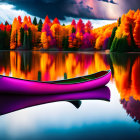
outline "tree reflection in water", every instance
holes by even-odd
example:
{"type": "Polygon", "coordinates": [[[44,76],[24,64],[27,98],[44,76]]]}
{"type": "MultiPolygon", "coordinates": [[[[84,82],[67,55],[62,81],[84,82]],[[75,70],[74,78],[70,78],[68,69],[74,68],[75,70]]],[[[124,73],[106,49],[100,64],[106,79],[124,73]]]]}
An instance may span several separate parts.
{"type": "MultiPolygon", "coordinates": [[[[136,53],[136,54],[125,53],[127,54],[111,53],[109,54],[97,52],[91,53],[76,53],[68,52],[70,53],[62,52],[37,52],[39,51],[33,52],[18,52],[12,51],[6,52],[2,51],[4,52],[0,52],[0,74],[3,74],[9,76],[31,80],[47,81],[51,81],[63,79],[66,75],[68,79],[76,77],[94,73],[99,71],[111,69],[112,71],[112,76],[111,81],[114,82],[120,95],[122,104],[129,104],[133,105],[139,104],[140,98],[140,54],[136,53]]],[[[131,117],[139,121],[139,112],[137,107],[128,111],[129,107],[125,108],[127,111],[129,114],[138,114],[134,117],[133,115],[131,117]]]]}

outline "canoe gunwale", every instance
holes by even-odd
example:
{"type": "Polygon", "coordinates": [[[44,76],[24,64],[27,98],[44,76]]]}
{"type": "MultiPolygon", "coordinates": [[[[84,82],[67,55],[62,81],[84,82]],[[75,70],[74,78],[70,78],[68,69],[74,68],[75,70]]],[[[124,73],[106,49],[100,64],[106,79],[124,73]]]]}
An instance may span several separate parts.
{"type": "Polygon", "coordinates": [[[43,82],[43,81],[29,80],[18,78],[12,77],[1,75],[0,74],[0,78],[5,77],[13,79],[21,80],[26,81],[32,82],[43,83],[49,84],[64,85],[73,85],[77,84],[84,83],[99,79],[106,76],[107,75],[112,71],[110,70],[105,70],[107,71],[102,71],[89,75],[77,77],[65,80],[61,80],[51,81],[47,81],[43,82]],[[104,74],[98,77],[84,81],[81,82],[69,83],[64,84],[60,83],[56,83],[58,82],[62,82],[76,79],[80,78],[84,78],[88,76],[92,76],[103,72],[106,72],[106,74],[104,74]]]}

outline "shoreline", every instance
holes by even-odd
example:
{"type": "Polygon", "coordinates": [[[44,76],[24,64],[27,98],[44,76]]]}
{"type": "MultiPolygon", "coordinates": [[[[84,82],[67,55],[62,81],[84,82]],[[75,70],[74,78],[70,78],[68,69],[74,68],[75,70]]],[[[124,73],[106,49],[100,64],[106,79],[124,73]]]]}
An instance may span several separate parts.
{"type": "Polygon", "coordinates": [[[118,52],[110,52],[110,50],[101,50],[97,51],[99,50],[93,51],[86,51],[82,50],[76,51],[65,51],[51,50],[49,51],[48,49],[47,51],[43,50],[0,50],[0,52],[13,52],[11,51],[16,52],[38,52],[53,53],[98,53],[96,52],[108,54],[112,53],[119,54],[140,54],[140,52],[122,52],[124,53],[120,52],[122,53],[118,52]]]}

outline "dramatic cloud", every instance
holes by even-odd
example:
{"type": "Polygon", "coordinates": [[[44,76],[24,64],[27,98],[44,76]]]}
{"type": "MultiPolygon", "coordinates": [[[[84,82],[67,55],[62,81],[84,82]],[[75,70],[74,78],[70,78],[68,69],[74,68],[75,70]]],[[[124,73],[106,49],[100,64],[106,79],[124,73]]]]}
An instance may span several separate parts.
{"type": "Polygon", "coordinates": [[[60,19],[65,19],[65,17],[69,17],[86,18],[95,19],[93,18],[110,19],[115,19],[122,15],[124,13],[128,12],[129,9],[133,9],[135,10],[139,8],[140,2],[139,0],[94,0],[0,0],[0,3],[6,3],[10,4],[14,6],[14,10],[20,10],[24,11],[29,14],[35,16],[37,16],[41,18],[45,18],[46,15],[50,15],[48,16],[53,19],[53,18],[57,17],[60,19]]]}
{"type": "Polygon", "coordinates": [[[74,0],[41,0],[2,0],[2,1],[16,6],[15,8],[18,10],[22,9],[23,10],[32,15],[35,15],[40,17],[43,18],[47,15],[48,15],[52,18],[58,17],[60,19],[64,19],[64,16],[80,17],[91,18],[95,18],[93,14],[89,11],[93,8],[89,6],[85,7],[82,2],[80,3],[78,3],[74,0]]]}
{"type": "Polygon", "coordinates": [[[20,15],[23,19],[25,15],[30,16],[31,16],[32,19],[33,17],[33,16],[22,10],[18,10],[14,9],[14,6],[9,4],[0,4],[0,24],[1,22],[5,23],[5,21],[9,21],[7,22],[12,23],[15,16],[16,18],[17,16],[17,12],[18,14],[19,15],[20,15]]]}

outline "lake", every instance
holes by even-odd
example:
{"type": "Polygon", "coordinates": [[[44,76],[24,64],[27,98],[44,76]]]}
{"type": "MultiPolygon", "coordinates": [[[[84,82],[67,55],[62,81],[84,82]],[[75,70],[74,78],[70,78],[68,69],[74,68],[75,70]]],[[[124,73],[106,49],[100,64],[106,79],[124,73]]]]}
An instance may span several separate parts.
{"type": "MultiPolygon", "coordinates": [[[[22,51],[0,51],[0,75],[4,75],[19,78],[30,80],[52,81],[57,80],[64,79],[66,74],[68,79],[98,72],[103,70],[107,70],[111,69],[112,73],[111,81],[107,84],[107,88],[111,91],[109,93],[105,93],[105,89],[101,94],[110,94],[110,101],[102,100],[77,100],[76,103],[80,103],[78,107],[72,102],[63,101],[47,103],[22,109],[6,114],[0,116],[0,140],[23,140],[32,139],[36,140],[41,139],[48,139],[54,140],[71,139],[75,140],[80,139],[117,139],[140,139],[140,53],[130,53],[122,54],[116,53],[94,52],[50,52],[28,51],[30,52],[22,51]]],[[[8,96],[3,101],[8,107],[9,99],[15,97],[9,97],[8,96]]],[[[0,111],[4,107],[0,105],[0,111]]],[[[15,104],[15,101],[9,107],[15,104]]],[[[18,104],[22,103],[17,100],[18,104]]]]}

